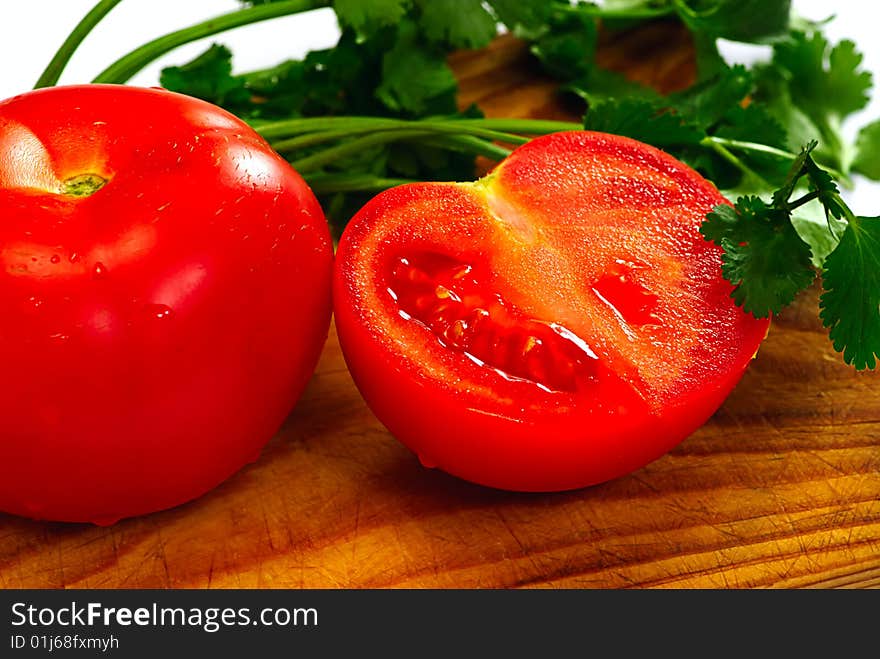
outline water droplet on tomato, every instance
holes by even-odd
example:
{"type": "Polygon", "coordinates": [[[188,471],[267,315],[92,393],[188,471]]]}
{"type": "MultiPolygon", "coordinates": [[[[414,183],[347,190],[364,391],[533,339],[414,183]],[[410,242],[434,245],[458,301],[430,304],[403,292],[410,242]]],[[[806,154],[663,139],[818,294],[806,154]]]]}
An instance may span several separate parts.
{"type": "Polygon", "coordinates": [[[60,256],[56,255],[54,255],[50,258],[50,262],[53,264],[57,264],[61,261],[60,256]]]}
{"type": "Polygon", "coordinates": [[[106,275],[107,271],[106,266],[100,262],[97,262],[94,267],[93,272],[95,278],[100,278],[106,275]]]}
{"type": "Polygon", "coordinates": [[[149,316],[160,320],[169,318],[173,315],[173,311],[169,306],[162,304],[148,304],[145,308],[149,316]]]}

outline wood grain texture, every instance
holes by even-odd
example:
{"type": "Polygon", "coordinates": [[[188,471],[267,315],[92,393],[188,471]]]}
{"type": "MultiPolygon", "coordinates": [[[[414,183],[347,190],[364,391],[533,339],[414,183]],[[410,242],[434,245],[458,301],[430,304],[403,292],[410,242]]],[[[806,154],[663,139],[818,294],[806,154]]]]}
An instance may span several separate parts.
{"type": "MultiPolygon", "coordinates": [[[[368,410],[348,375],[334,333],[329,339],[316,375],[292,415],[258,460],[202,499],[172,510],[119,523],[111,527],[42,523],[0,514],[0,588],[402,587],[725,588],[783,587],[880,588],[880,375],[854,372],[834,353],[817,319],[817,293],[813,289],[776,320],[756,360],[720,411],[700,430],[667,455],[635,473],[606,484],[569,493],[546,495],[511,494],[474,486],[425,468],[388,434],[368,410]]],[[[467,102],[476,101],[492,116],[570,117],[572,112],[552,96],[553,83],[535,78],[520,44],[503,38],[486,52],[457,54],[453,59],[467,102]]],[[[611,41],[601,51],[606,64],[668,89],[683,85],[694,70],[689,47],[672,28],[662,26],[611,41]]]]}

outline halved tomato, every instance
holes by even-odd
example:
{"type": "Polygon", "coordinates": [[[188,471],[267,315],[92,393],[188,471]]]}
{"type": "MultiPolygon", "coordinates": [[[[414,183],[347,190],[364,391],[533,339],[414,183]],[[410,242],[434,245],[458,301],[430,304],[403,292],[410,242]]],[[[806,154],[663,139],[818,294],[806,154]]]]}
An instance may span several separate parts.
{"type": "Polygon", "coordinates": [[[339,337],[353,379],[379,420],[426,464],[477,483],[510,490],[549,491],[578,488],[626,474],[661,456],[703,424],[735,386],[766,335],[769,320],[757,320],[733,304],[730,285],[721,277],[720,252],[697,231],[706,213],[725,200],[711,184],[685,165],[653,147],[622,137],[583,131],[553,134],[524,145],[477,183],[414,184],[385,191],[365,206],[346,228],[337,252],[334,308],[339,337]]]}

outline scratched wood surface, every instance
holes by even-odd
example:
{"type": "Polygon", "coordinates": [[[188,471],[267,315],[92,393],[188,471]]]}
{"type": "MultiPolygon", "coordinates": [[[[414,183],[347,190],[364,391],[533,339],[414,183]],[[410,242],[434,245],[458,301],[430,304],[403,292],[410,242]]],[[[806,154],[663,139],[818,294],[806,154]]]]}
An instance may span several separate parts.
{"type": "MultiPolygon", "coordinates": [[[[732,588],[775,587],[880,587],[880,378],[874,373],[855,374],[832,350],[816,318],[817,296],[812,290],[775,322],[758,356],[733,394],[710,422],[667,455],[633,474],[596,487],[561,494],[523,495],[484,489],[425,468],[384,430],[363,403],[348,374],[333,332],[309,389],[259,460],[201,499],[175,509],[119,523],[109,528],[37,522],[0,514],[0,587],[7,588],[399,587],[732,588]]],[[[566,117],[576,110],[554,99],[551,83],[535,78],[522,47],[504,38],[485,52],[457,54],[453,59],[467,101],[477,101],[490,115],[566,117]]],[[[612,40],[601,49],[604,64],[669,90],[682,85],[694,71],[690,50],[678,32],[662,26],[612,40]]]]}

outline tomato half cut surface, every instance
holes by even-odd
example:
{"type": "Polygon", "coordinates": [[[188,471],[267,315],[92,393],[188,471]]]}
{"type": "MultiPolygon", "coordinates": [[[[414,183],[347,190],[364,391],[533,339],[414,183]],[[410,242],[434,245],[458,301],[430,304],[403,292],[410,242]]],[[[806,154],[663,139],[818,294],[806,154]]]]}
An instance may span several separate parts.
{"type": "Polygon", "coordinates": [[[700,236],[699,227],[706,213],[726,199],[700,175],[663,152],[631,139],[577,130],[539,138],[519,148],[485,178],[475,183],[413,184],[383,192],[364,207],[346,228],[338,247],[334,285],[335,322],[347,364],[368,405],[394,436],[419,455],[422,462],[476,483],[509,490],[550,491],[578,488],[621,476],[661,456],[705,423],[736,385],[766,334],[770,320],[757,320],[733,304],[730,285],[722,277],[720,251],[700,236]]]}

